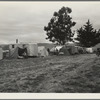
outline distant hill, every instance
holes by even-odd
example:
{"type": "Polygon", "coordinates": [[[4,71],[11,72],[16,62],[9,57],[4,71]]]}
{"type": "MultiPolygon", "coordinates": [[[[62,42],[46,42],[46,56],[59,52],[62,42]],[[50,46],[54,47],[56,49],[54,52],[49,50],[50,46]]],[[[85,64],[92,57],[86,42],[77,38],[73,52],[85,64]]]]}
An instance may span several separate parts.
{"type": "MultiPolygon", "coordinates": [[[[51,43],[38,43],[38,46],[43,46],[47,49],[48,47],[50,49],[54,47],[55,45],[51,43]]],[[[0,44],[0,47],[4,50],[9,50],[9,45],[5,44],[0,44]]]]}
{"type": "Polygon", "coordinates": [[[1,48],[4,50],[9,50],[9,45],[5,44],[1,44],[0,47],[1,48]]]}
{"type": "Polygon", "coordinates": [[[45,46],[46,50],[48,47],[50,49],[54,47],[55,45],[51,43],[38,43],[38,46],[45,46]]]}
{"type": "MultiPolygon", "coordinates": [[[[54,47],[56,45],[52,43],[39,43],[36,45],[40,46],[44,46],[47,50],[49,48],[50,49],[54,47]]],[[[0,44],[0,47],[4,50],[9,50],[9,44],[0,44]]],[[[80,46],[80,44],[76,42],[73,43],[77,46],[80,46]]]]}

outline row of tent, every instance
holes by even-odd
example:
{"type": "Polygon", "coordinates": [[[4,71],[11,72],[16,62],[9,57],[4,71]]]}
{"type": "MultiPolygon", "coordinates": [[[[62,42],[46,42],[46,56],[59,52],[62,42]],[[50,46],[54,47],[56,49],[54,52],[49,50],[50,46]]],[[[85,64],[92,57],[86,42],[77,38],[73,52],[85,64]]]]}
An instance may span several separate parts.
{"type": "Polygon", "coordinates": [[[56,46],[51,49],[51,52],[56,54],[58,51],[58,54],[67,55],[81,54],[90,53],[95,53],[97,50],[97,48],[100,48],[100,43],[99,43],[93,47],[85,48],[87,47],[76,46],[73,44],[69,44],[62,46],[56,46]]]}
{"type": "MultiPolygon", "coordinates": [[[[44,46],[38,46],[37,44],[29,43],[30,44],[9,44],[9,50],[2,50],[4,49],[0,48],[0,59],[7,58],[18,58],[19,54],[19,50],[22,49],[20,50],[24,50],[23,47],[23,45],[24,45],[27,50],[27,53],[29,57],[35,57],[39,56],[44,57],[49,55],[48,52],[44,46]]],[[[22,51],[22,52],[23,52],[24,51],[22,51]]]]}
{"type": "Polygon", "coordinates": [[[9,50],[2,50],[4,49],[0,48],[0,59],[7,58],[17,58],[19,54],[19,52],[18,54],[19,48],[23,48],[23,45],[27,48],[27,52],[29,57],[34,57],[32,56],[38,57],[36,56],[44,57],[48,56],[50,54],[69,55],[79,54],[82,53],[80,54],[87,53],[92,53],[96,51],[98,47],[99,49],[100,47],[100,43],[93,47],[89,48],[85,48],[78,46],[73,45],[75,44],[67,44],[63,46],[55,46],[49,50],[46,50],[48,49],[44,47],[46,46],[38,46],[37,44],[29,43],[28,44],[9,44],[9,50]]]}
{"type": "Polygon", "coordinates": [[[53,53],[57,54],[58,53],[60,55],[72,55],[82,53],[80,54],[87,52],[84,50],[86,49],[78,46],[73,46],[69,45],[71,46],[67,45],[63,45],[65,46],[57,46],[53,47],[50,51],[53,53]]]}

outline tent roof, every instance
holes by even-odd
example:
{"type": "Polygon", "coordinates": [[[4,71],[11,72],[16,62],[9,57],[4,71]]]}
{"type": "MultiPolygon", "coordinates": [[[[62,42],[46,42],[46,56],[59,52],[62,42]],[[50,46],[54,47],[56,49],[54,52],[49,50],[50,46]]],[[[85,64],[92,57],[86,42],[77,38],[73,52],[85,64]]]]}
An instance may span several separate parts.
{"type": "Polygon", "coordinates": [[[58,51],[59,50],[64,46],[57,46],[55,47],[58,51]]]}
{"type": "Polygon", "coordinates": [[[75,46],[75,43],[73,42],[68,42],[64,45],[69,46],[75,46]]]}
{"type": "Polygon", "coordinates": [[[95,44],[95,47],[100,47],[100,43],[99,42],[96,46],[95,44]]]}
{"type": "Polygon", "coordinates": [[[36,45],[40,46],[44,46],[47,50],[48,48],[51,49],[54,47],[55,47],[55,45],[51,43],[39,43],[36,45]]]}

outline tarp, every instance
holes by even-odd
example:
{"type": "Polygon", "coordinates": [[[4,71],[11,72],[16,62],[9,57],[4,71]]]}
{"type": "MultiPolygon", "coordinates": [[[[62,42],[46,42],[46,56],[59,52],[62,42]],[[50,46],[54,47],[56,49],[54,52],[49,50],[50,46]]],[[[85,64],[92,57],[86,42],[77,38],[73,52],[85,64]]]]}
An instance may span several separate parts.
{"type": "Polygon", "coordinates": [[[3,50],[3,58],[9,58],[9,50],[3,50]]]}
{"type": "Polygon", "coordinates": [[[17,58],[18,56],[18,44],[10,44],[9,47],[9,58],[17,58]]]}
{"type": "Polygon", "coordinates": [[[93,48],[86,48],[86,52],[89,53],[93,53],[93,48]]]}
{"type": "Polygon", "coordinates": [[[78,50],[78,53],[81,54],[85,53],[85,48],[78,46],[76,46],[78,50]]]}
{"type": "Polygon", "coordinates": [[[9,47],[9,58],[18,58],[19,54],[18,56],[18,48],[21,48],[22,49],[24,44],[10,44],[9,47]]]}
{"type": "Polygon", "coordinates": [[[48,56],[49,55],[48,52],[44,46],[39,46],[38,49],[38,55],[44,57],[48,56]]]}
{"type": "Polygon", "coordinates": [[[54,47],[50,49],[50,52],[55,52],[56,50],[56,48],[54,47]]]}
{"type": "Polygon", "coordinates": [[[78,48],[74,46],[71,46],[71,54],[77,54],[78,52],[78,48]]]}
{"type": "Polygon", "coordinates": [[[38,56],[38,48],[37,44],[29,43],[30,44],[26,44],[28,55],[29,56],[38,56]]]}
{"type": "Polygon", "coordinates": [[[98,43],[98,44],[93,47],[92,46],[93,51],[97,51],[97,48],[100,48],[100,43],[98,43]]]}
{"type": "Polygon", "coordinates": [[[65,45],[68,49],[71,55],[72,54],[77,54],[78,52],[78,50],[77,45],[76,47],[74,42],[67,42],[65,45]]]}
{"type": "Polygon", "coordinates": [[[18,47],[14,48],[16,49],[10,50],[9,54],[9,58],[18,58],[18,47]]]}
{"type": "Polygon", "coordinates": [[[65,46],[64,46],[59,50],[59,54],[64,55],[70,55],[70,53],[68,49],[70,49],[65,46]]]}
{"type": "Polygon", "coordinates": [[[73,54],[77,54],[78,52],[78,48],[72,45],[66,45],[67,50],[68,48],[69,53],[73,55],[73,54]]]}
{"type": "Polygon", "coordinates": [[[3,58],[3,51],[1,47],[0,49],[0,60],[4,59],[3,58]]]}

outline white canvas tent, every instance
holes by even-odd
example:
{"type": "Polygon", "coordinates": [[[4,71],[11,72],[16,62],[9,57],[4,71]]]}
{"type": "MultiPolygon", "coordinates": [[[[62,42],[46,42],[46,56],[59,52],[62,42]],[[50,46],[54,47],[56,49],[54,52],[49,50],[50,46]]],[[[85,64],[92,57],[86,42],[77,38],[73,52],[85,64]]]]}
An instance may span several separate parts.
{"type": "Polygon", "coordinates": [[[55,52],[56,48],[55,50],[55,47],[54,47],[50,49],[50,52],[55,52]]]}
{"type": "Polygon", "coordinates": [[[18,47],[21,48],[23,48],[23,45],[27,48],[28,57],[29,56],[33,56],[31,57],[36,56],[38,56],[38,48],[37,44],[29,43],[30,44],[10,44],[9,47],[9,57],[12,58],[17,58],[18,56],[18,47]]]}
{"type": "Polygon", "coordinates": [[[68,49],[71,55],[72,54],[77,54],[78,52],[78,48],[79,47],[75,46],[74,42],[69,42],[65,44],[66,48],[68,48],[68,49]]]}
{"type": "Polygon", "coordinates": [[[17,49],[18,44],[10,44],[9,47],[9,58],[17,58],[18,56],[18,47],[17,49]]]}
{"type": "Polygon", "coordinates": [[[65,55],[69,56],[70,54],[70,52],[69,52],[67,47],[65,46],[63,46],[59,51],[60,56],[61,55],[65,55]]]}
{"type": "Polygon", "coordinates": [[[21,44],[10,44],[9,47],[9,58],[17,58],[18,56],[18,47],[22,48],[23,45],[21,44]]]}
{"type": "Polygon", "coordinates": [[[50,51],[50,54],[57,55],[58,55],[60,50],[63,46],[57,46],[53,47],[50,51]]]}
{"type": "Polygon", "coordinates": [[[0,60],[4,59],[3,58],[3,51],[1,47],[0,49],[0,60]]]}
{"type": "Polygon", "coordinates": [[[29,56],[38,56],[38,48],[37,44],[29,43],[30,44],[26,44],[28,55],[29,56]]]}
{"type": "Polygon", "coordinates": [[[89,53],[93,53],[93,48],[86,48],[86,52],[89,53]]]}
{"type": "Polygon", "coordinates": [[[56,46],[54,47],[49,51],[54,52],[57,50],[58,50],[58,51],[64,46],[56,46]]]}
{"type": "Polygon", "coordinates": [[[99,43],[92,48],[94,50],[92,51],[97,51],[97,48],[100,48],[100,43],[99,43]]]}
{"type": "Polygon", "coordinates": [[[56,48],[58,51],[64,46],[56,46],[56,48]]]}
{"type": "Polygon", "coordinates": [[[45,57],[49,55],[48,52],[44,46],[39,46],[38,49],[38,55],[42,57],[45,57]]]}

